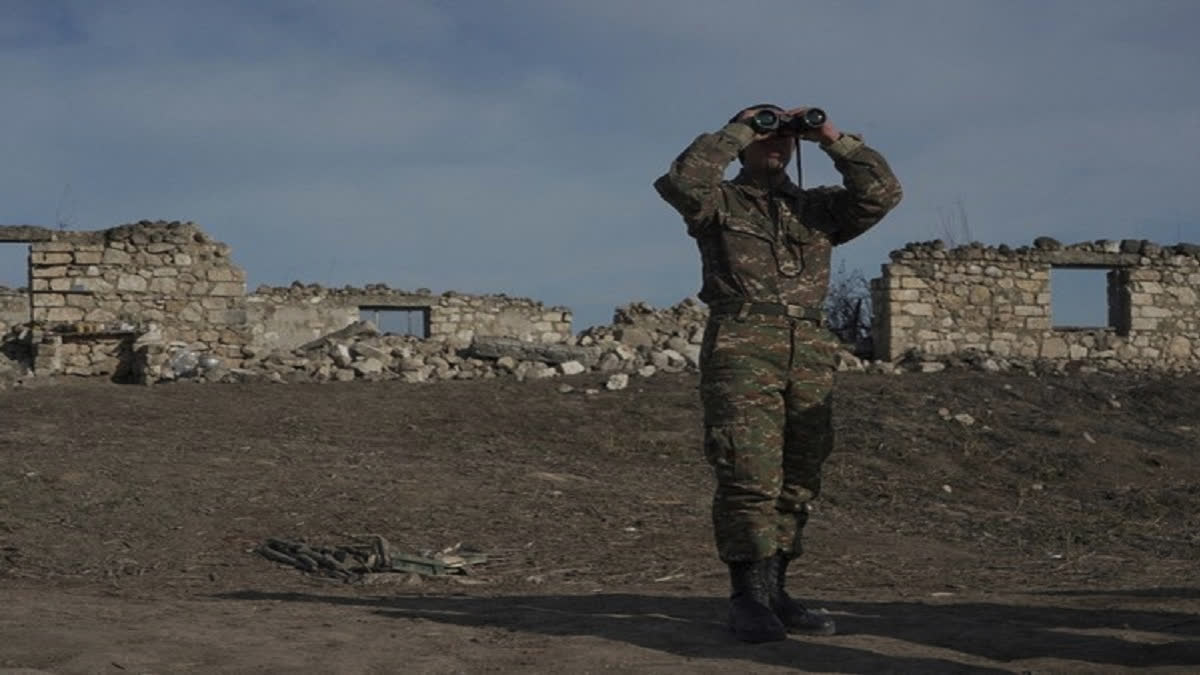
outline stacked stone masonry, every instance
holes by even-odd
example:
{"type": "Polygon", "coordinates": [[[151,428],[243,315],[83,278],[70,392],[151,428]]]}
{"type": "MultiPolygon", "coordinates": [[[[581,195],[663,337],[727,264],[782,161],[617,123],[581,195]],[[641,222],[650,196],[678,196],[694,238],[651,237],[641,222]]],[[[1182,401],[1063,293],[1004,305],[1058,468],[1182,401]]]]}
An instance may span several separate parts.
{"type": "Polygon", "coordinates": [[[461,349],[478,336],[499,336],[546,344],[572,341],[571,312],[564,307],[547,307],[534,300],[497,295],[434,294],[424,289],[414,293],[390,289],[383,284],[335,289],[297,283],[285,288],[261,287],[247,296],[244,271],[232,262],[230,247],[212,239],[191,222],[142,221],[105,230],[86,232],[53,230],[34,226],[0,226],[0,242],[29,243],[29,289],[0,289],[0,334],[6,342],[28,344],[37,374],[110,375],[133,380],[154,380],[169,376],[170,363],[184,353],[192,360],[205,356],[227,368],[239,368],[274,350],[287,351],[356,322],[364,311],[417,311],[423,330],[419,338],[461,349]]]}
{"type": "MultiPolygon", "coordinates": [[[[38,374],[108,375],[145,383],[182,377],[208,381],[315,381],[392,378],[415,382],[507,376],[529,379],[594,372],[615,379],[697,369],[707,310],[692,299],[662,311],[638,302],[617,309],[611,325],[593,327],[574,337],[570,310],[522,298],[395,290],[383,285],[334,288],[294,283],[289,287],[261,287],[247,296],[244,271],[231,261],[229,246],[213,240],[192,223],[146,221],[95,232],[66,232],[27,226],[0,226],[0,242],[29,243],[29,288],[0,290],[0,376],[32,370],[38,374]],[[416,313],[422,331],[417,335],[382,335],[359,319],[375,311],[416,313]]],[[[839,356],[838,368],[890,373],[916,370],[927,372],[964,365],[992,370],[1057,370],[1075,362],[1106,370],[1196,370],[1200,362],[1200,247],[1186,244],[1164,247],[1140,240],[1103,241],[1065,246],[1041,237],[1031,248],[968,246],[948,250],[939,242],[912,244],[894,253],[872,285],[875,361],[864,363],[847,353],[839,356]],[[1056,266],[1107,269],[1108,326],[1075,328],[1053,326],[1051,272],[1056,266]]]]}
{"type": "Polygon", "coordinates": [[[43,240],[30,242],[30,312],[36,371],[84,375],[127,375],[139,358],[166,353],[169,347],[180,347],[237,362],[251,335],[246,323],[244,272],[231,261],[229,246],[213,240],[192,223],[146,221],[95,232],[47,232],[43,240]]]}
{"type": "Polygon", "coordinates": [[[418,313],[423,330],[417,337],[464,346],[477,336],[497,336],[547,344],[566,342],[572,340],[572,315],[566,307],[548,307],[534,300],[503,295],[469,295],[453,292],[436,295],[425,289],[414,292],[392,289],[379,283],[362,287],[325,288],[319,285],[304,285],[297,282],[289,287],[259,287],[246,301],[257,343],[289,349],[339,329],[359,319],[363,313],[398,311],[418,313]]]}
{"type": "Polygon", "coordinates": [[[894,361],[914,354],[929,360],[972,354],[1026,360],[1041,359],[1060,362],[1089,362],[1108,370],[1194,370],[1200,363],[1200,247],[1188,244],[1161,246],[1141,240],[1101,241],[1064,246],[1043,236],[1031,247],[1016,248],[971,245],[948,250],[939,242],[910,245],[891,254],[892,262],[882,266],[882,277],[872,281],[873,329],[876,359],[894,361]],[[1072,328],[1052,325],[1051,271],[1055,268],[1106,269],[1107,287],[1108,313],[1107,326],[1072,328]]]}

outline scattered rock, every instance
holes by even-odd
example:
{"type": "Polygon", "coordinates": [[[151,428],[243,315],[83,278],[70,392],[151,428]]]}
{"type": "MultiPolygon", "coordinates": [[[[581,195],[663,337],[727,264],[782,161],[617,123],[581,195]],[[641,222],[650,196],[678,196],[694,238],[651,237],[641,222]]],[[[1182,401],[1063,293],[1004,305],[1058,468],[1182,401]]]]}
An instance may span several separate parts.
{"type": "Polygon", "coordinates": [[[628,374],[622,373],[617,373],[608,378],[605,387],[611,391],[618,391],[623,390],[628,387],[629,382],[629,378],[628,374]]]}
{"type": "Polygon", "coordinates": [[[483,359],[496,360],[505,356],[524,361],[538,361],[549,364],[559,364],[569,361],[589,362],[590,353],[586,348],[563,344],[542,344],[522,341],[514,338],[488,337],[475,337],[467,351],[472,356],[483,359]]]}
{"type": "Polygon", "coordinates": [[[354,362],[351,366],[354,372],[364,376],[378,374],[383,372],[384,368],[383,364],[378,359],[372,358],[369,358],[354,362]]]}
{"type": "Polygon", "coordinates": [[[1033,241],[1035,248],[1042,250],[1058,250],[1062,248],[1062,244],[1056,239],[1046,236],[1040,236],[1033,241]]]}
{"type": "Polygon", "coordinates": [[[562,374],[567,376],[576,375],[586,372],[586,367],[577,361],[568,361],[563,363],[559,364],[558,368],[562,374]]]}

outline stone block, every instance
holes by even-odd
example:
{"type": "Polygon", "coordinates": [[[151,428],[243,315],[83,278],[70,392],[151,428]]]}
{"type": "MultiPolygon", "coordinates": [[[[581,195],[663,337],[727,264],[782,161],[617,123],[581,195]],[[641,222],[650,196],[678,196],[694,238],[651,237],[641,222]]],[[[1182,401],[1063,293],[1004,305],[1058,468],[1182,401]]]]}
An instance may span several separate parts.
{"type": "Polygon", "coordinates": [[[1185,359],[1190,358],[1192,350],[1192,342],[1187,337],[1181,336],[1176,336],[1171,339],[1166,348],[1166,352],[1169,357],[1179,359],[1185,359]]]}
{"type": "Polygon", "coordinates": [[[162,277],[164,278],[154,278],[149,285],[149,291],[162,294],[174,294],[177,290],[177,285],[174,279],[162,277]]]}
{"type": "Polygon", "coordinates": [[[45,278],[62,277],[66,276],[68,268],[65,266],[43,266],[33,265],[30,271],[33,278],[45,278]]]}
{"type": "Polygon", "coordinates": [[[1052,337],[1043,341],[1041,346],[1040,355],[1042,358],[1055,359],[1067,358],[1070,353],[1068,345],[1064,339],[1057,337],[1052,337]]]}
{"type": "Polygon", "coordinates": [[[230,281],[217,281],[212,287],[211,295],[216,295],[223,298],[235,297],[235,295],[246,295],[246,286],[242,283],[238,283],[230,281]]]}
{"type": "Polygon", "coordinates": [[[78,251],[74,253],[74,263],[81,265],[94,265],[102,263],[102,252],[96,251],[78,251]]]}
{"type": "Polygon", "coordinates": [[[131,264],[132,260],[131,256],[126,252],[112,248],[106,248],[102,255],[102,264],[125,265],[131,264]]]}
{"type": "Polygon", "coordinates": [[[113,289],[113,285],[103,278],[97,277],[85,277],[72,279],[72,287],[78,290],[83,290],[98,294],[111,292],[113,289]]]}
{"type": "Polygon", "coordinates": [[[147,279],[135,274],[123,274],[119,276],[117,284],[117,290],[125,292],[145,292],[148,287],[147,279]]]}
{"type": "Polygon", "coordinates": [[[72,254],[67,252],[57,253],[48,253],[30,252],[29,257],[30,263],[36,265],[57,265],[68,264],[72,262],[73,258],[72,254]]]}
{"type": "Polygon", "coordinates": [[[1177,301],[1181,305],[1190,307],[1196,305],[1198,300],[1197,292],[1194,289],[1186,287],[1172,287],[1169,292],[1177,301]]]}
{"type": "Polygon", "coordinates": [[[45,320],[51,322],[75,322],[83,320],[85,313],[83,309],[74,307],[50,307],[45,314],[45,320]]]}
{"type": "Polygon", "coordinates": [[[906,303],[900,306],[901,312],[908,315],[928,317],[933,316],[933,305],[926,303],[906,303]]]}
{"type": "Polygon", "coordinates": [[[32,302],[35,307],[61,307],[66,305],[65,295],[57,293],[41,293],[33,296],[32,302]]]}
{"type": "Polygon", "coordinates": [[[33,242],[30,246],[32,252],[68,252],[76,249],[76,245],[70,242],[58,241],[48,241],[46,242],[33,242]]]}
{"type": "Polygon", "coordinates": [[[577,361],[572,360],[559,364],[558,367],[561,373],[568,376],[573,375],[577,375],[586,372],[586,368],[584,365],[577,361]]]}
{"type": "Polygon", "coordinates": [[[95,297],[85,294],[71,294],[66,296],[66,305],[81,308],[88,310],[95,309],[98,303],[95,297]]]}

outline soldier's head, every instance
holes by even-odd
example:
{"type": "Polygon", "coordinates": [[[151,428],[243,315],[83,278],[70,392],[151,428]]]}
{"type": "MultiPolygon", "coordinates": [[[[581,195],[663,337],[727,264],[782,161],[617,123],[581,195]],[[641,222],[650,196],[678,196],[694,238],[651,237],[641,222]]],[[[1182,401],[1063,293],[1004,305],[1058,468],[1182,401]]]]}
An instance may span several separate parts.
{"type": "MultiPolygon", "coordinates": [[[[773,173],[785,170],[791,159],[794,147],[794,139],[789,136],[774,135],[766,139],[754,142],[747,146],[738,156],[745,169],[753,173],[773,173]]],[[[747,111],[767,108],[783,113],[785,109],[773,104],[757,104],[743,109],[733,116],[730,121],[735,121],[747,111]]]]}

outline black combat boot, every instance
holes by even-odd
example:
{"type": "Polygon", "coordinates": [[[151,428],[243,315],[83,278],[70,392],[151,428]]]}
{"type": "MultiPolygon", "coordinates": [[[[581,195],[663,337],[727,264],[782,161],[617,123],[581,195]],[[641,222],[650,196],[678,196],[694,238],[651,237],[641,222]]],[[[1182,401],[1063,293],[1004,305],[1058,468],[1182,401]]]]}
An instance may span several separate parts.
{"type": "Polygon", "coordinates": [[[790,597],[785,590],[787,568],[790,560],[784,553],[778,552],[767,560],[767,579],[769,591],[769,605],[788,632],[816,635],[833,635],[836,631],[835,623],[827,614],[809,611],[804,605],[790,597]]]}
{"type": "Polygon", "coordinates": [[[751,562],[734,562],[729,564],[732,587],[729,612],[730,627],[737,638],[745,642],[758,643],[785,640],[788,633],[780,620],[770,609],[770,593],[768,583],[768,571],[772,558],[751,562]]]}

